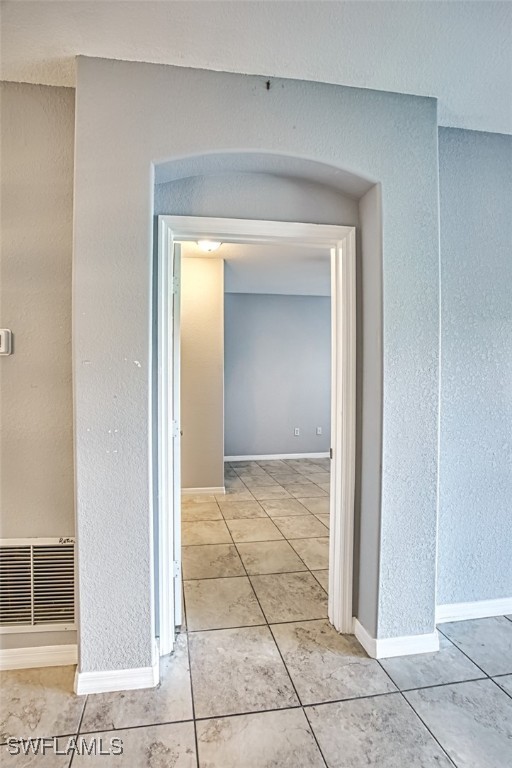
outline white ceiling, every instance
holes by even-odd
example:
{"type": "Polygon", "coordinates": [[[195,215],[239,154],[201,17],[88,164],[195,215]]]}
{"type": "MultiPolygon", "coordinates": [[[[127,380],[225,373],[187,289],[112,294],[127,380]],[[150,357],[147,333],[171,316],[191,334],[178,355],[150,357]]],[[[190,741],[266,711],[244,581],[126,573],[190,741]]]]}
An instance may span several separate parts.
{"type": "Polygon", "coordinates": [[[221,258],[225,263],[225,291],[229,293],[251,293],[330,296],[330,257],[328,249],[281,245],[239,244],[223,243],[219,249],[210,255],[198,248],[197,243],[187,242],[182,244],[182,257],[221,258]]]}
{"type": "Polygon", "coordinates": [[[74,86],[74,58],[77,54],[336,83],[352,86],[438,97],[440,125],[507,133],[512,133],[512,2],[405,1],[295,2],[218,1],[126,0],[2,0],[1,56],[2,80],[74,86]]]}

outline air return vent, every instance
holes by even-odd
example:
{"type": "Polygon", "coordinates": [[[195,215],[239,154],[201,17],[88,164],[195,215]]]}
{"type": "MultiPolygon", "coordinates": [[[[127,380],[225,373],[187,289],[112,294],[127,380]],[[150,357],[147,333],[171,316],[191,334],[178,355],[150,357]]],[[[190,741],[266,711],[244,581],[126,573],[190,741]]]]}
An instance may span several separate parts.
{"type": "Polygon", "coordinates": [[[75,553],[75,544],[73,538],[66,537],[53,539],[0,539],[0,632],[48,631],[53,630],[75,629],[75,575],[74,571],[75,553]]]}

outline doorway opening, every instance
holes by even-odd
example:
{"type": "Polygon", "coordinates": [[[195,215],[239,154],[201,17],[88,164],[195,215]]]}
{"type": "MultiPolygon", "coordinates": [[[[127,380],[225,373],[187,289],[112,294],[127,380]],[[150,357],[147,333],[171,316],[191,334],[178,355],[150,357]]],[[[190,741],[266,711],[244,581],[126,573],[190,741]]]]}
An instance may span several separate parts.
{"type": "MultiPolygon", "coordinates": [[[[159,216],[158,322],[159,462],[158,557],[158,615],[160,655],[172,652],[176,628],[183,622],[181,574],[182,550],[181,459],[194,442],[187,433],[193,431],[189,418],[183,434],[180,380],[187,392],[192,385],[218,403],[209,410],[220,429],[220,441],[214,424],[202,433],[209,443],[205,454],[213,466],[201,475],[200,487],[192,477],[184,478],[183,520],[189,545],[194,540],[192,531],[200,529],[206,537],[230,536],[217,544],[236,551],[230,534],[233,528],[242,547],[245,535],[255,540],[249,529],[268,527],[273,530],[268,547],[285,550],[305,565],[295,572],[295,581],[310,579],[316,586],[323,581],[328,592],[328,618],[339,632],[352,633],[352,592],[355,448],[355,228],[282,222],[170,216],[159,216]],[[180,375],[180,338],[182,269],[195,270],[193,255],[200,240],[220,242],[225,252],[217,258],[201,259],[211,265],[211,276],[223,281],[225,256],[243,247],[256,251],[305,253],[330,267],[331,323],[330,445],[323,451],[282,450],[277,453],[256,453],[224,454],[223,386],[216,386],[215,371],[223,380],[224,351],[214,349],[217,342],[223,343],[208,324],[206,307],[215,315],[211,291],[202,292],[200,279],[193,280],[196,316],[202,312],[206,326],[191,328],[201,343],[196,346],[204,368],[205,357],[212,364],[206,377],[193,376],[187,383],[180,375]],[[307,553],[299,542],[288,549],[285,520],[292,532],[299,524],[292,519],[301,507],[305,511],[301,521],[312,533],[316,548],[324,548],[328,537],[317,534],[330,528],[328,575],[312,572],[326,569],[307,566],[308,555],[313,566],[321,551],[307,553]],[[230,505],[237,503],[237,518],[229,523],[230,505]],[[278,516],[280,506],[286,513],[279,527],[278,516]]],[[[206,566],[196,550],[194,554],[199,574],[206,566]]],[[[293,437],[300,438],[300,425],[296,426],[293,437]]],[[[200,537],[193,546],[203,546],[200,537]]],[[[189,589],[197,589],[192,580],[189,589]]],[[[187,467],[194,466],[188,457],[187,467]]]]}

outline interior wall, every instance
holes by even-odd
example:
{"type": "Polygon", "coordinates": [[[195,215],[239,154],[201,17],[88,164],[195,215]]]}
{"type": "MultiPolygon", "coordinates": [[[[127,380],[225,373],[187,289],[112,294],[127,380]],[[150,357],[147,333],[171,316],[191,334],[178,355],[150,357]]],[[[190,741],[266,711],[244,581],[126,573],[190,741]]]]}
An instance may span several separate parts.
{"type": "Polygon", "coordinates": [[[80,608],[82,623],[80,670],[89,671],[150,665],[153,646],[151,464],[151,362],[150,357],[153,164],[200,154],[235,153],[245,150],[287,155],[353,171],[361,177],[383,183],[383,387],[382,396],[383,428],[379,605],[376,631],[379,637],[430,633],[434,626],[437,486],[439,233],[438,228],[437,125],[435,100],[313,83],[279,80],[268,91],[262,78],[153,65],[79,58],[77,64],[77,115],[75,180],[74,311],[75,350],[74,361],[76,401],[80,608]],[[107,434],[114,425],[117,454],[106,456],[107,434]]]}
{"type": "Polygon", "coordinates": [[[381,189],[375,184],[359,201],[359,211],[361,227],[361,255],[357,263],[357,373],[358,391],[356,421],[356,450],[355,507],[361,512],[356,519],[355,534],[354,580],[356,592],[355,603],[358,607],[358,616],[360,623],[371,632],[377,632],[380,576],[381,500],[382,486],[372,479],[380,475],[383,450],[382,411],[378,404],[382,402],[383,383],[382,370],[379,364],[383,354],[382,315],[382,255],[383,246],[381,189]],[[367,552],[375,552],[375,557],[364,557],[367,552]]]}
{"type": "Polygon", "coordinates": [[[439,542],[437,602],[443,604],[512,597],[512,570],[511,566],[512,522],[511,506],[512,492],[512,293],[512,136],[450,129],[439,129],[441,224],[441,388],[439,542]]]}
{"type": "Polygon", "coordinates": [[[359,226],[358,201],[334,188],[300,179],[265,173],[231,173],[199,175],[155,185],[154,194],[155,214],[223,217],[285,221],[296,221],[309,223],[359,226]]]}
{"type": "Polygon", "coordinates": [[[232,456],[328,452],[330,447],[330,398],[331,354],[330,297],[225,293],[225,455],[232,456]],[[294,436],[294,427],[300,427],[300,436],[294,436]],[[316,435],[316,427],[322,427],[322,436],[316,435]]]}
{"type": "MultiPolygon", "coordinates": [[[[72,89],[8,83],[1,83],[1,269],[0,290],[1,326],[13,330],[15,350],[11,356],[0,358],[0,439],[1,443],[0,478],[0,525],[2,538],[74,536],[74,505],[71,358],[71,285],[74,129],[74,93],[72,89]]],[[[76,642],[74,632],[10,635],[0,635],[3,648],[76,642]]]]}
{"type": "Polygon", "coordinates": [[[224,267],[222,258],[183,258],[181,264],[181,438],[182,488],[224,487],[224,267]]]}

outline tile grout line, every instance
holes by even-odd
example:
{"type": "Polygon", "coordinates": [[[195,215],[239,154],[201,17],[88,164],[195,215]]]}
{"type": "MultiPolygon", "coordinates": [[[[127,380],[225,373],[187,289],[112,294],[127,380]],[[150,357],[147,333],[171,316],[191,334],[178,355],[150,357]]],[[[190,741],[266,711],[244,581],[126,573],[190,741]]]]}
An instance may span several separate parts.
{"type": "Polygon", "coordinates": [[[265,622],[265,626],[269,627],[268,619],[259,599],[255,589],[250,578],[243,560],[238,549],[236,542],[233,542],[238,555],[243,567],[245,575],[249,583],[260,610],[265,622]]]}
{"type": "Polygon", "coordinates": [[[486,678],[491,679],[490,675],[487,674],[483,668],[479,665],[454,641],[439,628],[439,626],[436,626],[437,631],[450,642],[470,661],[481,671],[486,678]]]}
{"type": "Polygon", "coordinates": [[[510,698],[512,699],[512,693],[511,693],[504,688],[500,684],[496,678],[510,676],[507,674],[503,675],[497,676],[494,678],[490,678],[495,685],[504,693],[510,698]]]}
{"type": "MultiPolygon", "coordinates": [[[[182,576],[182,591],[185,615],[186,619],[186,628],[185,632],[187,645],[187,654],[189,670],[189,678],[191,699],[192,717],[196,755],[196,768],[200,768],[199,753],[197,730],[197,721],[195,707],[195,701],[193,679],[191,654],[190,649],[190,634],[185,592],[183,574],[182,576]]],[[[218,508],[225,526],[234,545],[234,543],[229,529],[225,522],[219,502],[215,499],[218,508]]],[[[182,556],[183,552],[181,550],[181,560],[183,560],[182,556]]],[[[183,542],[181,547],[183,551],[183,542]]]]}
{"type": "MultiPolygon", "coordinates": [[[[269,622],[250,577],[239,551],[235,542],[235,547],[238,553],[247,577],[264,618],[269,631],[282,662],[286,673],[294,690],[296,698],[302,708],[302,703],[294,682],[287,666],[269,622]]],[[[325,759],[320,749],[320,753],[325,763],[325,759]]],[[[307,568],[306,564],[304,563],[305,567],[307,568]]],[[[315,740],[316,742],[316,736],[314,736],[315,740]]],[[[312,732],[311,725],[310,728],[312,732]]]]}
{"type": "Polygon", "coordinates": [[[303,712],[312,734],[320,754],[325,764],[326,768],[328,768],[328,764],[322,750],[313,726],[309,718],[305,708],[303,705],[302,710],[303,712]]]}
{"type": "Polygon", "coordinates": [[[396,687],[398,691],[402,698],[410,708],[411,708],[415,715],[438,745],[447,758],[453,766],[457,767],[456,763],[452,759],[448,753],[439,741],[434,735],[430,729],[406,697],[403,692],[395,682],[391,676],[385,668],[379,659],[376,659],[380,667],[385,673],[396,687]]]}
{"type": "Polygon", "coordinates": [[[287,675],[300,707],[301,707],[301,700],[294,683],[291,675],[287,667],[270,625],[266,614],[262,606],[258,596],[247,571],[245,564],[235,543],[235,547],[243,567],[252,590],[261,612],[266,622],[266,625],[275,647],[281,659],[286,675],[287,675]]]}
{"type": "MultiPolygon", "coordinates": [[[[261,710],[252,710],[244,712],[220,715],[196,717],[135,725],[116,728],[103,728],[93,731],[82,731],[78,734],[74,733],[59,735],[54,738],[68,738],[78,735],[88,735],[96,733],[112,733],[124,730],[130,730],[176,724],[207,720],[283,711],[289,709],[302,709],[306,710],[315,707],[327,706],[331,704],[339,704],[366,699],[378,698],[386,696],[394,696],[415,691],[420,691],[454,685],[463,685],[469,682],[477,682],[486,678],[477,678],[450,683],[444,683],[401,690],[397,688],[396,690],[358,696],[314,702],[307,704],[300,704],[261,710]]],[[[319,619],[312,619],[307,621],[319,621],[319,619]]],[[[500,677],[508,676],[508,673],[500,677]]],[[[16,741],[23,741],[22,738],[16,741]]],[[[185,632],[181,634],[189,634],[185,632]]]]}
{"type": "MultiPolygon", "coordinates": [[[[124,726],[121,728],[105,728],[94,731],[84,731],[79,735],[98,733],[117,732],[123,730],[131,730],[162,725],[166,725],[216,719],[273,712],[277,712],[289,709],[307,709],[315,707],[327,706],[331,704],[341,704],[348,702],[377,698],[388,696],[394,696],[410,692],[428,690],[434,688],[440,688],[452,685],[463,685],[469,682],[478,682],[485,678],[477,678],[472,680],[459,681],[455,683],[444,683],[401,690],[397,688],[396,690],[364,695],[337,699],[332,699],[304,704],[290,705],[286,707],[279,707],[260,710],[251,710],[243,712],[220,715],[212,715],[159,722],[129,726],[124,726]]],[[[54,737],[57,738],[64,738],[65,736],[54,737]]],[[[68,737],[73,736],[73,734],[68,734],[68,737]]],[[[308,621],[320,621],[317,619],[308,621]]]]}
{"type": "Polygon", "coordinates": [[[438,745],[452,765],[458,768],[457,764],[451,757],[447,751],[423,719],[416,710],[412,704],[407,698],[401,690],[400,694],[405,701],[428,732],[438,745]]]}
{"type": "Polygon", "coordinates": [[[187,723],[194,723],[196,718],[183,718],[185,719],[160,721],[156,722],[133,725],[129,725],[120,727],[104,728],[100,730],[90,731],[85,731],[79,735],[81,736],[90,735],[97,733],[118,733],[122,731],[131,731],[146,728],[150,728],[169,725],[177,725],[187,723]]]}
{"type": "MultiPolygon", "coordinates": [[[[237,629],[248,629],[256,627],[269,626],[280,626],[284,625],[317,621],[327,621],[328,619],[326,616],[318,618],[308,618],[280,621],[274,621],[268,622],[264,614],[265,621],[261,623],[249,625],[246,624],[229,627],[220,627],[208,629],[188,630],[191,634],[196,634],[204,632],[216,632],[237,629]]],[[[254,589],[251,582],[251,587],[254,589]]]]}
{"type": "MultiPolygon", "coordinates": [[[[78,725],[76,733],[76,737],[77,741],[81,733],[81,728],[83,721],[84,716],[89,697],[90,696],[86,694],[84,703],[78,725]]],[[[72,752],[68,766],[68,768],[71,768],[74,758],[75,754],[76,753],[72,752]]]]}
{"type": "MultiPolygon", "coordinates": [[[[312,572],[312,569],[309,568],[303,559],[295,549],[291,543],[289,538],[285,536],[281,530],[278,525],[265,509],[261,503],[261,502],[266,500],[259,500],[255,499],[256,501],[278,529],[285,540],[290,545],[305,567],[313,576],[318,583],[318,581],[312,572]]],[[[298,503],[302,505],[307,512],[309,514],[304,516],[314,515],[316,518],[316,515],[309,510],[297,499],[294,500],[299,502],[298,503]]],[[[330,530],[322,521],[318,521],[326,528],[328,538],[330,535],[330,530]]],[[[242,482],[250,493],[250,489],[247,487],[243,481],[242,482]]],[[[306,538],[324,538],[322,537],[303,537],[306,538]]],[[[242,559],[239,551],[237,547],[238,556],[242,559]]],[[[238,542],[241,543],[256,543],[254,542],[238,542]]],[[[271,575],[269,574],[254,574],[257,575],[271,575]]],[[[222,515],[224,516],[221,508],[220,510],[222,515]]],[[[249,573],[245,574],[249,577],[249,573]]],[[[277,481],[279,486],[281,484],[277,481]]],[[[269,499],[268,502],[273,500],[269,499]]],[[[323,570],[321,569],[315,569],[318,570],[323,570]]],[[[321,583],[320,585],[323,589],[321,583]]],[[[325,593],[327,591],[324,589],[325,593]]],[[[299,474],[301,473],[296,473],[299,474]]],[[[285,486],[280,486],[283,487],[285,486]]],[[[284,517],[286,516],[281,516],[284,517]]],[[[243,565],[243,560],[242,563],[243,565]]]]}
{"type": "MultiPolygon", "coordinates": [[[[220,576],[212,576],[200,577],[184,579],[183,582],[200,581],[207,581],[231,579],[242,578],[246,578],[250,575],[241,574],[236,575],[220,576]]],[[[272,576],[281,575],[287,573],[291,574],[294,573],[304,573],[308,570],[306,565],[305,569],[298,571],[293,570],[289,571],[285,571],[264,573],[261,573],[249,574],[253,576],[267,575],[272,576]]],[[[267,543],[265,542],[247,542],[250,543],[267,543]]],[[[205,545],[208,546],[220,546],[218,545],[205,545]]],[[[231,544],[226,546],[232,546],[231,544]]]]}
{"type": "Polygon", "coordinates": [[[190,649],[190,637],[188,627],[188,621],[187,621],[185,634],[186,636],[187,650],[187,654],[189,670],[189,676],[192,712],[192,716],[196,754],[196,764],[197,768],[200,768],[199,759],[199,753],[197,733],[196,723],[195,704],[191,658],[190,649]]]}
{"type": "MultiPolygon", "coordinates": [[[[253,584],[237,545],[239,543],[248,543],[246,542],[233,542],[239,557],[260,609],[265,619],[269,631],[284,668],[292,687],[299,705],[308,723],[309,729],[313,737],[325,766],[328,766],[313,728],[307,717],[299,694],[280,648],[278,644],[271,626],[253,584]]],[[[314,578],[316,583],[318,584],[316,577],[312,574],[311,570],[299,554],[290,543],[289,539],[285,536],[282,530],[273,521],[276,526],[283,536],[284,539],[293,550],[306,569],[306,571],[301,571],[297,573],[307,572],[314,578]]],[[[316,621],[319,619],[310,619],[310,621],[316,621]]],[[[284,623],[296,623],[294,622],[281,622],[284,623]]],[[[326,528],[328,535],[330,530],[326,528]]],[[[277,625],[280,622],[272,622],[277,625]]],[[[271,574],[259,574],[262,575],[273,575],[271,574]]],[[[309,509],[307,513],[311,514],[309,509]]],[[[322,589],[324,588],[319,584],[322,589]]]]}
{"type": "MultiPolygon", "coordinates": [[[[294,682],[278,644],[271,626],[261,604],[246,567],[241,556],[236,541],[234,545],[239,557],[252,590],[261,612],[266,621],[266,625],[278,653],[295,695],[296,699],[299,703],[299,707],[303,713],[309,726],[310,731],[312,734],[324,764],[327,768],[327,763],[319,744],[317,738],[304,710],[301,699],[294,682]]],[[[302,558],[297,554],[303,563],[302,558]]],[[[304,563],[305,567],[307,568],[306,564],[304,563]]],[[[289,709],[289,707],[283,709],[289,709]]]]}
{"type": "Polygon", "coordinates": [[[319,744],[313,728],[305,712],[303,703],[287,665],[278,643],[276,639],[271,625],[269,623],[269,630],[282,662],[293,688],[298,702],[308,724],[310,730],[317,745],[317,747],[326,767],[327,768],[327,763],[319,744]]]}
{"type": "MultiPolygon", "coordinates": [[[[268,514],[261,503],[256,499],[256,503],[260,506],[267,516],[265,519],[271,519],[274,524],[281,534],[282,538],[277,541],[286,541],[300,561],[304,564],[305,571],[294,571],[280,572],[282,573],[306,573],[311,574],[316,584],[325,592],[327,591],[324,588],[319,582],[312,570],[295,549],[291,543],[292,540],[288,539],[268,514]]],[[[259,606],[264,618],[268,626],[268,620],[257,595],[253,584],[242,557],[239,549],[237,545],[239,544],[254,543],[262,543],[260,542],[236,542],[224,516],[222,509],[219,504],[221,515],[232,540],[232,543],[237,553],[246,577],[248,579],[259,606]]],[[[299,540],[304,540],[307,538],[328,538],[330,533],[328,528],[320,521],[319,521],[325,528],[327,536],[325,537],[304,537],[299,540]]],[[[242,576],[227,576],[225,577],[217,577],[218,578],[245,578],[242,576]]],[[[310,511],[305,509],[308,517],[314,515],[310,511]]],[[[255,575],[280,575],[280,573],[274,574],[252,574],[255,575]]],[[[204,579],[195,579],[185,580],[183,581],[199,581],[204,579]]],[[[285,623],[290,623],[288,622],[272,622],[276,624],[285,623]]],[[[205,629],[203,630],[189,630],[192,631],[210,631],[205,629]]],[[[206,546],[204,545],[185,545],[188,546],[206,546]]],[[[261,625],[256,625],[252,624],[247,626],[263,626],[261,625]]],[[[216,577],[207,577],[211,579],[216,577]]],[[[223,628],[214,628],[218,630],[223,628]]],[[[298,619],[295,621],[299,621],[302,619],[298,619]]],[[[318,620],[317,618],[312,620],[318,620]]]]}

